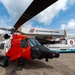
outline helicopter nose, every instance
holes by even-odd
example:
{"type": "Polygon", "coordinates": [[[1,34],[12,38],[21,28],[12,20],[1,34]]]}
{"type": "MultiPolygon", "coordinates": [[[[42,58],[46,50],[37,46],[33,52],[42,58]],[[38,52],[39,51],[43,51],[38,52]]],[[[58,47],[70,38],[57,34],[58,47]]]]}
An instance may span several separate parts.
{"type": "Polygon", "coordinates": [[[57,58],[61,55],[57,52],[55,51],[48,51],[50,52],[46,53],[46,58],[57,58]]]}
{"type": "Polygon", "coordinates": [[[47,61],[49,60],[47,59],[57,58],[61,55],[56,51],[52,51],[47,48],[43,46],[41,47],[40,48],[41,54],[38,59],[42,59],[45,58],[46,60],[47,61]]]}
{"type": "Polygon", "coordinates": [[[48,59],[58,58],[60,55],[58,52],[54,51],[47,50],[49,51],[45,51],[43,59],[44,57],[45,59],[45,61],[48,62],[48,59]]]}
{"type": "Polygon", "coordinates": [[[55,58],[58,58],[60,56],[58,52],[53,52],[52,56],[55,58]]]}
{"type": "Polygon", "coordinates": [[[58,58],[60,55],[58,52],[49,50],[49,49],[43,46],[35,46],[31,48],[31,55],[32,59],[41,59],[45,58],[46,60],[47,61],[49,60],[47,59],[58,58]]]}

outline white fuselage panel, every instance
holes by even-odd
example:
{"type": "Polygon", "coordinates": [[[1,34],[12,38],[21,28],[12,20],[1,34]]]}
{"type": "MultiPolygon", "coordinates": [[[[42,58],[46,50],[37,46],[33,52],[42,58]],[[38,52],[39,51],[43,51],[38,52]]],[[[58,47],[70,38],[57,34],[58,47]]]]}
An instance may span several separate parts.
{"type": "Polygon", "coordinates": [[[0,42],[0,56],[6,56],[6,52],[8,52],[8,51],[11,47],[11,39],[10,39],[0,42]]]}

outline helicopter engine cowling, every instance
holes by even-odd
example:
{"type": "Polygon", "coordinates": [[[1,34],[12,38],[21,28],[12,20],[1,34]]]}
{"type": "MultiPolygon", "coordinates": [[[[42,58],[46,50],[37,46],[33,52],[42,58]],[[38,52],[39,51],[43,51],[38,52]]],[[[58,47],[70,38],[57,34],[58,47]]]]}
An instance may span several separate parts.
{"type": "Polygon", "coordinates": [[[8,34],[1,34],[1,38],[2,40],[6,40],[10,38],[11,36],[8,34]]]}

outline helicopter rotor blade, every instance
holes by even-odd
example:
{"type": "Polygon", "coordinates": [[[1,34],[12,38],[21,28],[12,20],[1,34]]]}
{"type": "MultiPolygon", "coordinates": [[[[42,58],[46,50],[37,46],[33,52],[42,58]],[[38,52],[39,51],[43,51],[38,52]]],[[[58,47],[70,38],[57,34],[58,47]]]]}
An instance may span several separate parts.
{"type": "Polygon", "coordinates": [[[13,28],[9,29],[5,28],[0,28],[1,30],[10,31],[12,33],[17,32],[15,33],[26,34],[22,32],[14,29],[13,28]]]}
{"type": "Polygon", "coordinates": [[[13,32],[15,32],[17,31],[13,28],[9,29],[5,28],[0,28],[2,30],[13,32]]]}
{"type": "Polygon", "coordinates": [[[5,30],[10,31],[10,29],[4,28],[0,28],[1,30],[5,30]]]}
{"type": "Polygon", "coordinates": [[[58,0],[33,0],[33,1],[27,9],[19,19],[14,26],[14,27],[16,30],[23,24],[29,20],[36,15],[49,6],[53,4],[53,3],[57,1],[58,0]]]}

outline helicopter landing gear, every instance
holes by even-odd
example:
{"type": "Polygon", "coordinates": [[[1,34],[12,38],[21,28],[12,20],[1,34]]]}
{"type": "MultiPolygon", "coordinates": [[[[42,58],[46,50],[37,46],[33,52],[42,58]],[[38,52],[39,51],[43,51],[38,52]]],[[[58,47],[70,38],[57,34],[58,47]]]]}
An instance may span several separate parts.
{"type": "Polygon", "coordinates": [[[4,67],[4,68],[8,66],[8,57],[4,57],[2,60],[2,64],[1,62],[2,67],[4,67]]]}
{"type": "Polygon", "coordinates": [[[22,58],[18,58],[18,66],[24,66],[24,60],[22,58]]]}

